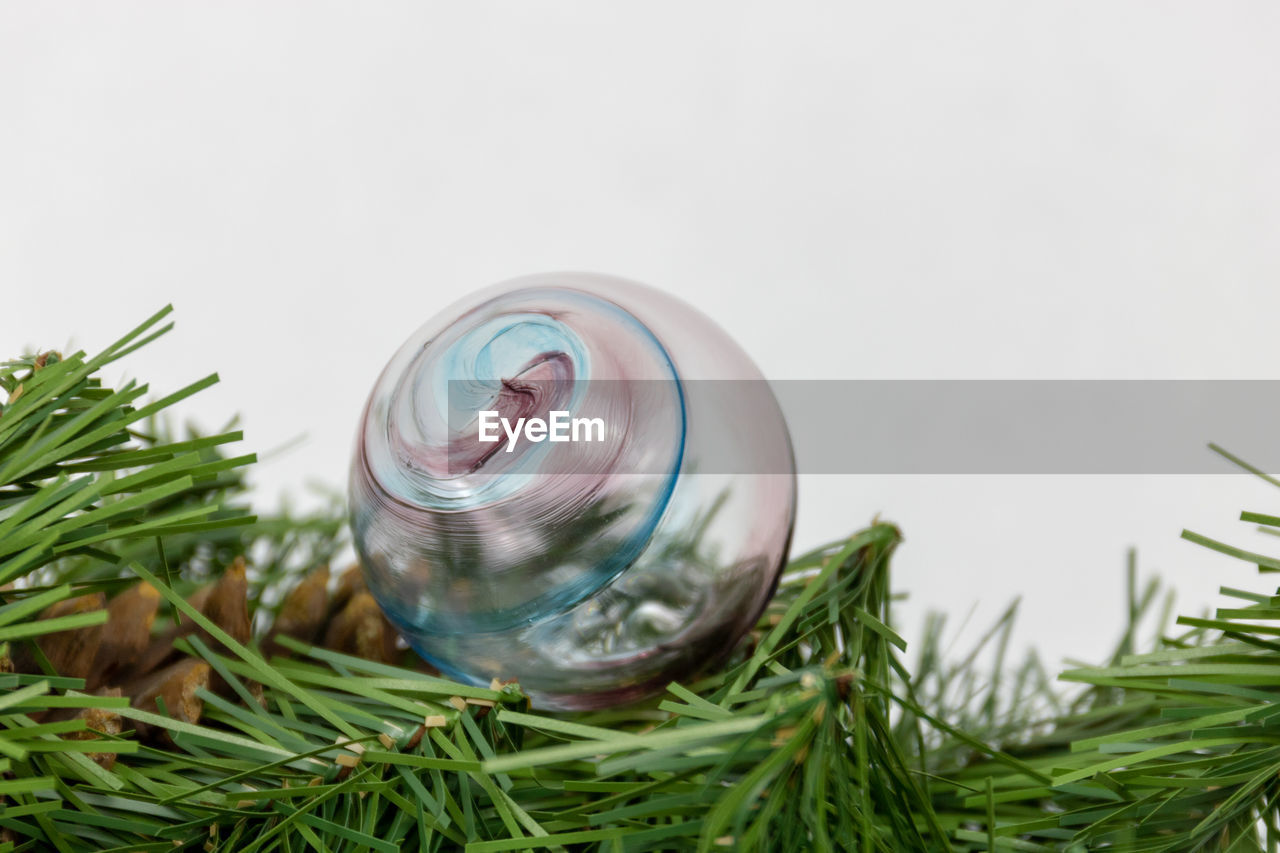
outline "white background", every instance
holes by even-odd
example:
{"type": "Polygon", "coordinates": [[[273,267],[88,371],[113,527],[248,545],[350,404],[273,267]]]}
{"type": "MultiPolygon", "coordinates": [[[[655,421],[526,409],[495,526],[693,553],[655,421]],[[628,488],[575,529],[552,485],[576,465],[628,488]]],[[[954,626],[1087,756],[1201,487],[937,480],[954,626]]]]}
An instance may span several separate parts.
{"type": "MultiPolygon", "coordinates": [[[[1280,7],[1266,2],[955,3],[651,2],[5,4],[0,13],[0,334],[6,355],[25,347],[100,347],[164,303],[175,303],[178,330],[122,367],[165,391],[217,369],[224,382],[184,408],[210,428],[240,410],[251,450],[268,451],[305,432],[307,443],[258,467],[262,506],[312,480],[342,484],[357,412],[379,368],[415,327],[463,292],[523,273],[560,269],[611,271],[674,291],[725,325],[773,378],[1277,378],[1280,275],[1280,7]]],[[[852,530],[879,513],[904,527],[896,585],[913,596],[900,615],[910,638],[928,607],[948,610],[955,628],[976,605],[969,638],[1016,594],[1024,596],[1019,644],[1036,644],[1054,664],[1066,653],[1098,659],[1120,631],[1124,549],[1137,545],[1143,569],[1176,582],[1185,611],[1209,606],[1219,583],[1266,588],[1250,568],[1178,540],[1182,526],[1279,552],[1280,543],[1234,520],[1240,508],[1277,512],[1280,492],[1247,477],[809,477],[803,483],[798,540],[804,547],[852,530]]]]}

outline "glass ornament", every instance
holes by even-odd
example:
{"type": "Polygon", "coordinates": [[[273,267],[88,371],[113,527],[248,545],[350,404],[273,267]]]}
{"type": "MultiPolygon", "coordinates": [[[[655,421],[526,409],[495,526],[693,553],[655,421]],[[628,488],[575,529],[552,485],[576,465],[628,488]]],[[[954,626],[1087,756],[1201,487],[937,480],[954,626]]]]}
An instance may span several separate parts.
{"type": "Polygon", "coordinates": [[[763,377],[742,349],[707,317],[669,294],[612,276],[560,272],[516,279],[475,294],[428,322],[403,345],[378,378],[359,423],[349,487],[351,526],[369,589],[412,648],[448,676],[478,685],[515,678],[539,708],[594,709],[640,699],[723,661],[764,610],[786,557],[795,516],[795,467],[785,421],[763,377]],[[481,413],[548,420],[556,410],[602,424],[600,441],[533,441],[527,429],[511,447],[503,430],[497,442],[479,441],[481,413]]]}

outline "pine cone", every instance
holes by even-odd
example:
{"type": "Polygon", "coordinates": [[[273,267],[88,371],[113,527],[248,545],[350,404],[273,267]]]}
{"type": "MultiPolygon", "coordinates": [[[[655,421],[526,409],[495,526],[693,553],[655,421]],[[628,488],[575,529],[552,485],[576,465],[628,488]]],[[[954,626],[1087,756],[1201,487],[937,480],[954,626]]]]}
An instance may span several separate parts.
{"type": "MultiPolygon", "coordinates": [[[[37,617],[45,619],[105,609],[108,615],[104,624],[43,635],[33,641],[58,675],[85,679],[85,690],[99,695],[128,696],[133,707],[192,723],[200,722],[204,703],[197,693],[202,687],[231,700],[240,698],[203,659],[186,654],[174,646],[179,639],[195,635],[216,651],[228,652],[211,634],[185,618],[158,631],[155,626],[162,596],[150,583],[138,583],[107,600],[103,593],[87,594],[56,603],[37,617]]],[[[337,651],[382,662],[396,662],[402,654],[397,635],[366,588],[357,566],[339,576],[334,594],[329,593],[330,572],[325,565],[306,575],[285,597],[262,645],[266,656],[289,654],[275,639],[283,635],[307,644],[319,642],[337,651]]],[[[189,595],[188,602],[238,643],[251,642],[252,618],[249,610],[247,570],[243,559],[238,559],[214,582],[189,595]]],[[[120,715],[105,709],[56,712],[59,719],[85,718],[87,729],[67,736],[85,740],[123,731],[120,715]]],[[[30,641],[14,644],[2,664],[24,674],[43,672],[30,641]]],[[[138,735],[155,741],[168,738],[162,728],[137,723],[138,735]]],[[[114,753],[90,753],[90,757],[106,768],[114,764],[114,753]]],[[[260,684],[249,682],[244,685],[255,697],[263,695],[260,684]]]]}

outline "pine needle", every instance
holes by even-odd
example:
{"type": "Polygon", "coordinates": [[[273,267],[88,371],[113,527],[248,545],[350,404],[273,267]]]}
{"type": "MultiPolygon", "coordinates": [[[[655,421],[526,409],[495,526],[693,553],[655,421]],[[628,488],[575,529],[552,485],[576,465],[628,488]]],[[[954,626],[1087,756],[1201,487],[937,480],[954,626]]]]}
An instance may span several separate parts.
{"type": "MultiPolygon", "coordinates": [[[[0,676],[0,850],[368,850],[861,850],[865,851],[1274,850],[1280,843],[1280,604],[1273,588],[1222,591],[1233,601],[1210,617],[1183,617],[1178,637],[1150,624],[1156,585],[1139,589],[1132,564],[1126,588],[1128,618],[1115,654],[1104,665],[1071,669],[1057,685],[1035,657],[1008,661],[1012,607],[970,653],[954,660],[944,652],[942,619],[931,619],[909,670],[906,641],[893,629],[890,561],[900,533],[883,522],[792,560],[756,629],[724,667],[646,704],[578,714],[543,714],[513,685],[469,686],[424,673],[408,658],[397,664],[364,659],[279,635],[268,658],[257,641],[238,642],[187,598],[240,557],[251,563],[251,597],[265,614],[305,572],[333,558],[346,544],[341,502],[310,516],[250,514],[244,476],[253,454],[227,455],[241,432],[175,435],[166,425],[169,408],[217,380],[212,376],[148,403],[143,385],[103,388],[98,370],[167,331],[167,307],[96,356],[29,355],[0,365],[0,385],[10,397],[0,410],[0,585],[0,676]],[[164,623],[201,629],[176,644],[226,686],[196,691],[205,711],[198,723],[85,690],[86,680],[55,671],[40,642],[55,633],[91,629],[107,618],[102,609],[49,617],[51,609],[86,594],[114,594],[141,577],[173,608],[164,623]],[[94,710],[119,714],[124,731],[92,732],[84,715],[94,710]],[[129,725],[164,733],[144,742],[129,725]],[[31,671],[13,672],[18,657],[35,662],[31,671]]],[[[1278,558],[1187,533],[1186,538],[1265,571],[1280,567],[1278,558]]],[[[1242,520],[1274,528],[1278,517],[1250,511],[1242,520]]]]}

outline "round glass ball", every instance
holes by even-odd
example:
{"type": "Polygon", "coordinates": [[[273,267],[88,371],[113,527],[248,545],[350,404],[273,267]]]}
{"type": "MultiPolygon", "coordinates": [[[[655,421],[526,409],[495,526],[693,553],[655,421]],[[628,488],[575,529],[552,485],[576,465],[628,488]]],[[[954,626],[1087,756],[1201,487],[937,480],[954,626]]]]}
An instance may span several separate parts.
{"type": "Polygon", "coordinates": [[[760,372],[737,344],[709,318],[669,294],[629,281],[597,274],[563,273],[523,277],[474,294],[427,323],[402,346],[378,378],[359,423],[349,487],[351,528],[369,588],[393,624],[420,655],[452,678],[478,684],[515,679],[540,708],[585,709],[638,700],[723,661],[757,619],[773,592],[788,549],[795,513],[795,468],[786,423],[760,372]],[[557,429],[570,440],[547,439],[557,429]]]}

